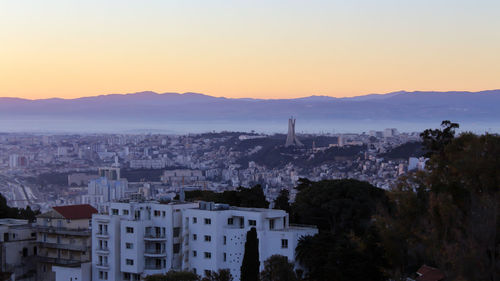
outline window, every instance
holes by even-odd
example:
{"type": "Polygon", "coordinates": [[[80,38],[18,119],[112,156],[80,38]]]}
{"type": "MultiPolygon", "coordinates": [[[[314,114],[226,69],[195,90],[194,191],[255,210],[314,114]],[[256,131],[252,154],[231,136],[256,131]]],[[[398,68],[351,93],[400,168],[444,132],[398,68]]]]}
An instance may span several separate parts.
{"type": "Polygon", "coordinates": [[[204,223],[208,225],[211,224],[211,219],[209,218],[205,218],[204,221],[204,223]]]}
{"type": "Polygon", "coordinates": [[[207,259],[211,259],[211,252],[204,252],[204,257],[207,259]]]}
{"type": "Polygon", "coordinates": [[[204,241],[209,242],[211,241],[211,236],[207,235],[204,236],[204,241]]]}
{"type": "Polygon", "coordinates": [[[286,239],[281,239],[281,248],[288,248],[288,240],[286,239]]]}
{"type": "Polygon", "coordinates": [[[161,211],[157,210],[154,210],[154,215],[155,217],[159,217],[161,215],[161,211]]]}
{"type": "Polygon", "coordinates": [[[23,248],[22,251],[22,255],[23,257],[27,257],[28,255],[28,249],[27,248],[23,248]]]}
{"type": "Polygon", "coordinates": [[[180,233],[180,227],[174,227],[173,230],[173,237],[179,237],[180,233]]]}
{"type": "Polygon", "coordinates": [[[227,259],[227,255],[224,251],[223,256],[223,260],[225,263],[227,259]]]}
{"type": "Polygon", "coordinates": [[[223,236],[223,244],[226,245],[227,241],[227,237],[225,236],[223,236]]]}
{"type": "Polygon", "coordinates": [[[197,234],[193,234],[193,240],[197,240],[197,234]]]}
{"type": "Polygon", "coordinates": [[[197,222],[197,218],[195,217],[192,218],[193,224],[196,224],[197,222]]]}
{"type": "Polygon", "coordinates": [[[124,278],[122,279],[127,280],[131,280],[131,274],[129,273],[124,273],[123,277],[124,275],[124,278]]]}
{"type": "Polygon", "coordinates": [[[126,249],[133,249],[133,243],[125,243],[126,249]]]}
{"type": "Polygon", "coordinates": [[[228,218],[227,223],[229,225],[233,225],[234,221],[233,218],[228,218]]]}
{"type": "Polygon", "coordinates": [[[248,222],[250,226],[256,226],[256,220],[249,220],[248,222]]]}
{"type": "MultiPolygon", "coordinates": [[[[123,214],[124,215],[129,215],[129,210],[125,209],[124,208],[122,212],[123,214]]],[[[129,277],[130,279],[130,274],[129,277]]]]}
{"type": "Polygon", "coordinates": [[[211,270],[204,270],[205,276],[209,276],[211,274],[211,270]]]}
{"type": "Polygon", "coordinates": [[[132,227],[126,227],[126,233],[134,233],[134,228],[132,227]]]}
{"type": "Polygon", "coordinates": [[[197,255],[197,251],[193,251],[192,254],[193,252],[193,257],[196,257],[197,255]]]}
{"type": "Polygon", "coordinates": [[[112,211],[112,215],[118,215],[119,210],[118,209],[114,209],[113,207],[112,211]]]}
{"type": "Polygon", "coordinates": [[[162,217],[165,217],[166,215],[166,211],[162,211],[162,217]]]}
{"type": "Polygon", "coordinates": [[[126,259],[126,265],[134,265],[134,260],[130,259],[126,259]]]}
{"type": "Polygon", "coordinates": [[[274,219],[270,219],[269,222],[269,229],[272,230],[274,229],[274,219]]]}
{"type": "Polygon", "coordinates": [[[179,243],[175,243],[174,245],[173,243],[173,252],[174,254],[178,254],[180,251],[180,245],[179,243]]]}
{"type": "Polygon", "coordinates": [[[99,271],[99,279],[104,280],[108,280],[108,272],[104,271],[99,271]]]}

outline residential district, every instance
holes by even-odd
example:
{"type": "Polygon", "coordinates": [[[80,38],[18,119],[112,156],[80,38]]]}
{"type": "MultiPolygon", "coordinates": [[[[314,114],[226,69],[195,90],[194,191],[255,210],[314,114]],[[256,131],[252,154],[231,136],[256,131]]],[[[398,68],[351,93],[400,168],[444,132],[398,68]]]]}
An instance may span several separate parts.
{"type": "Polygon", "coordinates": [[[275,254],[286,256],[297,268],[301,266],[295,262],[295,248],[300,238],[318,233],[316,226],[301,226],[290,224],[288,213],[282,210],[258,208],[245,208],[203,201],[187,202],[184,198],[184,192],[195,190],[207,190],[219,192],[260,185],[268,201],[273,202],[282,189],[287,189],[294,201],[295,187],[300,177],[314,180],[352,178],[367,181],[378,187],[387,189],[394,184],[399,176],[410,170],[423,169],[425,163],[418,133],[400,133],[395,129],[354,134],[295,134],[295,120],[289,119],[288,135],[228,132],[185,135],[125,135],[121,134],[55,135],[12,133],[0,134],[0,190],[10,207],[24,208],[28,207],[40,213],[35,222],[6,218],[0,220],[0,271],[11,274],[8,280],[140,280],[148,275],[163,273],[173,270],[187,270],[202,276],[220,269],[229,269],[235,280],[239,280],[246,234],[252,228],[256,229],[259,240],[259,257],[262,261],[275,254]]]}

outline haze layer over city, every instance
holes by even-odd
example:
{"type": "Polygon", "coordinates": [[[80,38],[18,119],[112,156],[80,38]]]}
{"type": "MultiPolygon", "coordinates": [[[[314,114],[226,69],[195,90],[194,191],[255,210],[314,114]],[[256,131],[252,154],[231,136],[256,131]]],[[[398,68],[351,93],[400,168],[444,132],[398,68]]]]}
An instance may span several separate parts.
{"type": "Polygon", "coordinates": [[[0,279],[22,281],[354,281],[439,281],[498,280],[500,275],[500,47],[500,2],[490,0],[380,1],[296,0],[245,1],[74,0],[0,1],[0,279]]]}

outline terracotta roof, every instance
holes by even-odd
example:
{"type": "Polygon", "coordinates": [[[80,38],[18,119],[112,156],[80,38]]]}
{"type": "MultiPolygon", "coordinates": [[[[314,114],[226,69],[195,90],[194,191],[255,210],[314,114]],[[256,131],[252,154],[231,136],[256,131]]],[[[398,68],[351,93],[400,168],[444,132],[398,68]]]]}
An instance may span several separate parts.
{"type": "Polygon", "coordinates": [[[418,276],[416,280],[419,281],[440,281],[445,279],[445,275],[440,270],[426,265],[422,265],[417,272],[418,276]]]}
{"type": "Polygon", "coordinates": [[[67,219],[90,219],[92,218],[92,214],[97,213],[98,213],[97,209],[88,204],[82,204],[80,205],[73,205],[61,206],[53,207],[53,209],[67,219]]]}

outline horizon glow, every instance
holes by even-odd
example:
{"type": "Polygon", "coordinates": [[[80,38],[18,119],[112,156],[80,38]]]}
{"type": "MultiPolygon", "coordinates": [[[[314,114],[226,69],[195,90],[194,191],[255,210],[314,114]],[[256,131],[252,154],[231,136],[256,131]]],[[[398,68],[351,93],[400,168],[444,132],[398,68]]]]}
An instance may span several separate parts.
{"type": "Polygon", "coordinates": [[[500,1],[431,0],[413,1],[389,0],[331,0],[206,1],[200,0],[144,1],[122,0],[48,0],[0,0],[0,96],[36,99],[56,97],[66,98],[147,91],[164,92],[196,92],[219,97],[290,98],[317,95],[343,97],[402,90],[475,91],[500,88],[500,16],[500,1]]]}

